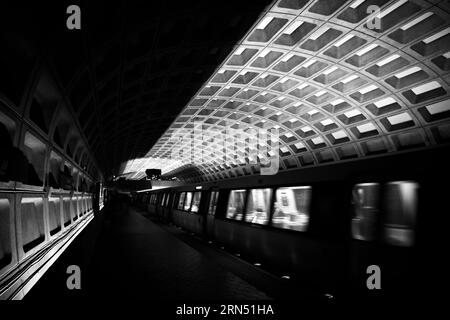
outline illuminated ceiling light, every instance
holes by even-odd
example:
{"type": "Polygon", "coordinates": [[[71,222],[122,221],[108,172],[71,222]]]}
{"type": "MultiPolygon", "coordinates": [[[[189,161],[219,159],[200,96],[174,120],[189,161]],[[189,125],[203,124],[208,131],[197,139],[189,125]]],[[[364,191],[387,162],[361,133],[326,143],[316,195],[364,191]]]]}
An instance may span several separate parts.
{"type": "Polygon", "coordinates": [[[417,72],[423,70],[419,67],[415,66],[411,68],[410,68],[399,73],[395,74],[395,77],[400,78],[398,79],[403,78],[409,75],[417,72]]]}
{"type": "Polygon", "coordinates": [[[405,30],[410,29],[410,28],[424,20],[433,15],[433,13],[432,12],[428,12],[424,14],[411,21],[400,28],[401,30],[405,30]]]}
{"type": "Polygon", "coordinates": [[[291,53],[290,53],[286,55],[281,59],[281,61],[286,62],[291,59],[294,55],[291,53]]]}
{"type": "Polygon", "coordinates": [[[308,38],[311,40],[316,40],[327,31],[328,31],[329,28],[325,26],[321,28],[314,33],[308,38]]]}
{"type": "Polygon", "coordinates": [[[350,8],[355,9],[360,5],[366,1],[367,0],[357,0],[351,4],[350,7],[350,8]]]}
{"type": "Polygon", "coordinates": [[[350,82],[358,78],[358,76],[356,75],[352,75],[342,80],[341,82],[345,84],[350,82]]]}
{"type": "Polygon", "coordinates": [[[375,85],[370,85],[368,86],[363,88],[358,91],[362,94],[365,94],[374,90],[378,89],[379,88],[375,85]]]}
{"type": "Polygon", "coordinates": [[[283,33],[286,34],[290,35],[299,27],[303,24],[303,21],[301,21],[297,20],[288,27],[287,27],[283,33]]]}
{"type": "Polygon", "coordinates": [[[401,6],[407,2],[409,1],[407,0],[402,0],[395,2],[395,3],[383,11],[377,17],[381,19],[382,18],[390,13],[401,6]]]}
{"type": "Polygon", "coordinates": [[[353,34],[349,34],[345,36],[336,42],[335,42],[334,46],[339,47],[354,37],[354,35],[353,34]]]}
{"type": "Polygon", "coordinates": [[[241,46],[242,47],[240,47],[236,50],[235,50],[234,54],[236,55],[240,55],[244,52],[246,48],[241,46]]]}
{"type": "Polygon", "coordinates": [[[332,136],[337,140],[341,139],[346,138],[348,137],[346,133],[342,130],[338,131],[334,132],[333,131],[332,136]]]}
{"type": "Polygon", "coordinates": [[[311,59],[309,60],[303,64],[303,67],[307,68],[312,65],[316,62],[318,61],[314,59],[311,59]]]}
{"type": "Polygon", "coordinates": [[[377,108],[381,108],[387,105],[389,105],[397,102],[396,100],[391,97],[386,97],[388,98],[385,98],[376,102],[374,102],[374,104],[377,108]]]}
{"type": "Polygon", "coordinates": [[[271,16],[267,16],[269,17],[266,17],[260,22],[256,28],[257,29],[265,29],[270,22],[275,18],[271,16]]]}
{"type": "Polygon", "coordinates": [[[324,75],[327,75],[337,70],[339,68],[336,66],[334,66],[330,68],[323,72],[324,75]]]}
{"type": "Polygon", "coordinates": [[[427,92],[441,87],[441,85],[436,81],[432,81],[416,87],[415,87],[411,89],[415,95],[419,95],[425,92],[427,92]]]}
{"type": "Polygon", "coordinates": [[[447,28],[423,40],[423,42],[427,44],[433,42],[438,39],[443,37],[450,33],[450,27],[448,28],[447,28]]]}
{"type": "Polygon", "coordinates": [[[371,123],[370,122],[365,124],[357,126],[357,130],[361,133],[364,133],[376,130],[375,126],[371,123]]]}
{"type": "Polygon", "coordinates": [[[335,106],[344,102],[345,102],[345,100],[341,98],[334,100],[329,103],[334,106],[335,106]]]}
{"type": "Polygon", "coordinates": [[[319,97],[327,93],[327,91],[326,90],[322,90],[314,94],[316,97],[319,97]]]}
{"type": "Polygon", "coordinates": [[[433,115],[445,112],[450,110],[450,102],[449,100],[445,100],[428,106],[426,108],[431,115],[433,115]]]}
{"type": "Polygon", "coordinates": [[[359,110],[355,109],[348,111],[343,114],[348,118],[351,118],[355,116],[361,115],[362,114],[359,110]]]}
{"type": "Polygon", "coordinates": [[[392,55],[380,61],[376,64],[377,66],[382,67],[382,66],[391,62],[399,58],[401,56],[397,54],[393,54],[395,55],[392,55]]]}
{"type": "Polygon", "coordinates": [[[316,145],[318,145],[324,143],[324,140],[320,137],[314,137],[316,138],[312,138],[311,141],[316,145]]]}
{"type": "Polygon", "coordinates": [[[264,50],[263,49],[259,55],[259,56],[263,58],[267,56],[267,53],[268,55],[271,51],[270,49],[266,48],[264,50]]]}
{"type": "Polygon", "coordinates": [[[329,125],[334,124],[334,120],[333,122],[331,119],[326,119],[320,122],[323,126],[325,126],[329,125]]]}
{"type": "Polygon", "coordinates": [[[405,112],[403,113],[389,117],[386,119],[391,123],[389,124],[394,125],[410,121],[412,121],[412,120],[411,116],[407,113],[405,112]]]}
{"type": "Polygon", "coordinates": [[[379,46],[378,44],[373,43],[362,49],[357,52],[356,53],[357,56],[361,56],[369,52],[379,46]]]}

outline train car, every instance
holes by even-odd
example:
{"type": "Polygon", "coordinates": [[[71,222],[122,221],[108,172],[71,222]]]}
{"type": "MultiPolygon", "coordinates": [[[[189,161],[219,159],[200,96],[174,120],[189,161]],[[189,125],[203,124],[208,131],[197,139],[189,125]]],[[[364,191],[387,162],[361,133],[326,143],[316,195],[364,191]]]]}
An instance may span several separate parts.
{"type": "Polygon", "coordinates": [[[290,275],[301,285],[320,292],[328,292],[333,295],[358,296],[370,294],[366,282],[370,266],[379,267],[383,272],[383,292],[393,296],[399,293],[412,295],[419,282],[424,282],[423,278],[417,276],[427,270],[426,260],[437,247],[438,243],[432,241],[434,230],[431,215],[445,208],[443,191],[436,183],[449,159],[443,148],[425,152],[416,152],[414,162],[408,153],[387,159],[374,158],[362,161],[302,170],[292,173],[281,173],[275,176],[254,176],[167,189],[158,191],[161,201],[155,205],[171,211],[167,220],[208,240],[212,240],[230,251],[267,268],[278,275],[290,275]],[[168,205],[164,200],[169,194],[173,199],[172,205],[168,205]]]}

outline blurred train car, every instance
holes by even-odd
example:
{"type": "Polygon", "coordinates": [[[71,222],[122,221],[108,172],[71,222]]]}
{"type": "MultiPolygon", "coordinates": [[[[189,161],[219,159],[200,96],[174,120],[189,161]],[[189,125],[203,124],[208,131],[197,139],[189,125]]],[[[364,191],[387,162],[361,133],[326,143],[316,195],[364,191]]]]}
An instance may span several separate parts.
{"type": "Polygon", "coordinates": [[[448,179],[446,168],[449,158],[446,148],[364,160],[282,173],[272,176],[253,176],[152,191],[135,199],[137,203],[152,202],[149,212],[217,244],[249,261],[260,265],[278,275],[289,275],[292,281],[312,291],[345,297],[361,298],[377,294],[367,288],[368,267],[374,265],[381,268],[383,295],[391,297],[405,297],[413,295],[426,284],[430,270],[429,259],[439,254],[433,217],[446,208],[444,192],[437,183],[442,179],[448,179]]]}

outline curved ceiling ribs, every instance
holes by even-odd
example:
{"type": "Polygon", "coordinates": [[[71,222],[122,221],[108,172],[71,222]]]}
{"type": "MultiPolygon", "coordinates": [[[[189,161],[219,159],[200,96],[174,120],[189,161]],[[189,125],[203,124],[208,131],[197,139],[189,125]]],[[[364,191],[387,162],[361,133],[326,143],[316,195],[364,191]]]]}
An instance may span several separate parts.
{"type": "MultiPolygon", "coordinates": [[[[334,1],[316,0],[279,0],[269,8],[187,105],[175,121],[147,154],[146,158],[165,163],[163,169],[170,177],[170,171],[176,170],[178,177],[192,181],[221,179],[259,172],[255,165],[234,163],[220,164],[218,159],[224,157],[217,138],[212,144],[201,140],[195,152],[205,154],[204,162],[192,163],[200,173],[183,175],[178,168],[189,163],[168,163],[166,159],[174,149],[181,147],[183,142],[174,142],[171,136],[179,130],[191,130],[194,122],[200,122],[203,129],[222,131],[226,128],[280,128],[280,171],[414,148],[425,147],[448,142],[450,135],[450,105],[449,94],[450,47],[449,4],[445,1],[399,0],[338,0],[334,1]],[[380,29],[370,29],[371,17],[380,16],[380,29]],[[379,5],[382,11],[367,15],[369,5],[379,5]]],[[[142,177],[146,162],[142,161],[131,169],[141,171],[134,178],[142,177]]]]}
{"type": "Polygon", "coordinates": [[[66,82],[68,94],[92,149],[106,175],[115,173],[123,161],[144,156],[218,65],[230,52],[235,44],[250,27],[269,0],[259,1],[256,5],[251,3],[241,5],[241,10],[235,11],[238,1],[230,1],[211,6],[210,1],[186,1],[171,4],[162,2],[149,4],[148,8],[144,5],[123,4],[121,10],[108,7],[105,13],[105,7],[89,3],[84,6],[89,14],[84,27],[87,31],[81,39],[75,40],[84,48],[81,61],[74,65],[76,73],[73,78],[74,69],[64,72],[65,68],[71,68],[63,61],[58,61],[58,57],[67,57],[68,53],[60,54],[64,46],[59,46],[55,58],[57,66],[66,82]],[[112,31],[103,26],[105,16],[117,21],[112,31]]]}

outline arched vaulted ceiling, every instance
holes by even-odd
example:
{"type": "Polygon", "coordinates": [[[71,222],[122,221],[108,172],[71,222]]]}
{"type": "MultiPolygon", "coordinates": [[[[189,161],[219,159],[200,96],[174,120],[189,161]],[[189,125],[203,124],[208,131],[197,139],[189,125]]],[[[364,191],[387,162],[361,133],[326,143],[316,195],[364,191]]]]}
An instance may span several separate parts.
{"type": "MultiPolygon", "coordinates": [[[[448,142],[450,137],[450,109],[449,90],[450,50],[449,1],[399,0],[278,0],[266,10],[237,44],[231,54],[226,58],[192,98],[178,117],[143,159],[128,163],[122,170],[138,172],[133,177],[140,178],[149,161],[158,162],[167,175],[194,181],[219,179],[258,173],[258,165],[236,161],[223,162],[227,149],[225,139],[199,140],[193,152],[201,161],[193,159],[169,160],[174,150],[186,148],[186,140],[173,140],[173,135],[190,135],[195,126],[210,132],[222,132],[228,128],[241,129],[279,129],[280,170],[289,170],[309,166],[433,146],[448,142]],[[374,16],[379,18],[380,27],[371,28],[374,16]],[[378,5],[381,11],[375,12],[367,9],[371,5],[378,5]]],[[[230,147],[245,159],[247,145],[230,147]]],[[[260,160],[269,156],[258,150],[253,150],[260,160]]]]}
{"type": "Polygon", "coordinates": [[[242,38],[267,5],[271,5],[269,0],[247,1],[230,0],[224,1],[192,0],[188,1],[140,1],[134,0],[108,1],[104,0],[88,1],[65,0],[57,1],[22,2],[18,0],[1,3],[1,18],[2,36],[6,34],[5,48],[13,48],[28,59],[38,58],[49,64],[63,92],[75,112],[92,151],[105,176],[115,173],[122,162],[144,156],[216,68],[228,55],[237,41],[242,38]],[[81,30],[70,30],[66,29],[67,7],[73,4],[79,5],[81,10],[81,30]]]}

